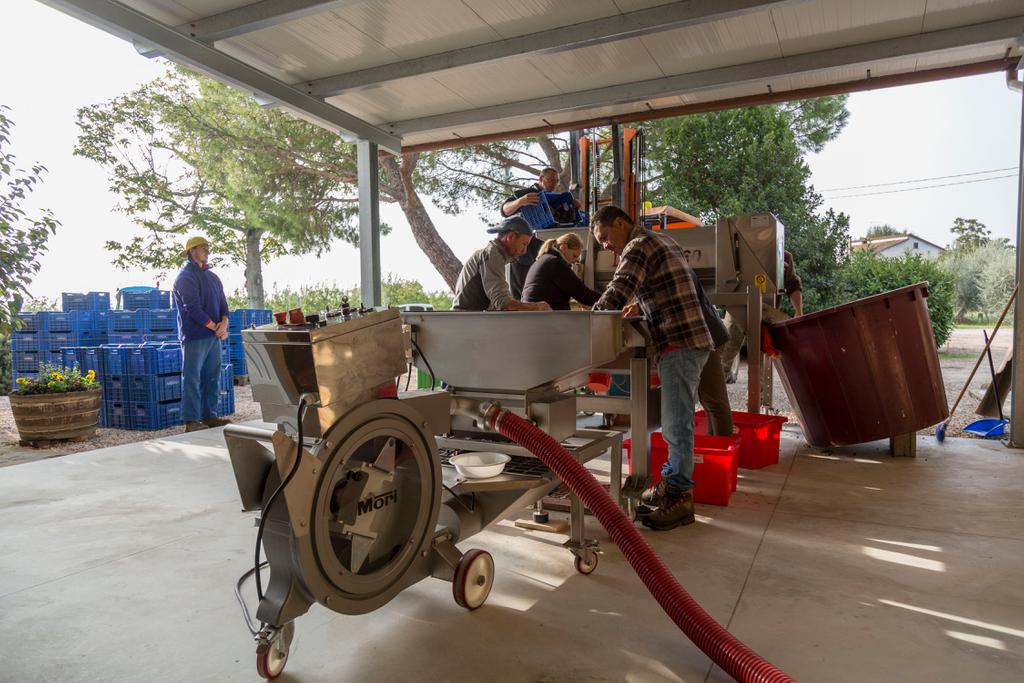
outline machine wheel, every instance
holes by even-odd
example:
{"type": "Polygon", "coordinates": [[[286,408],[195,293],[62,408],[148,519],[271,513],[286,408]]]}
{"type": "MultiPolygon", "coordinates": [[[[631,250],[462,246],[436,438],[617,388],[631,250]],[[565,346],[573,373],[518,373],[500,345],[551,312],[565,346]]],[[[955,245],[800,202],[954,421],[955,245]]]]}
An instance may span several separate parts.
{"type": "Polygon", "coordinates": [[[576,570],[583,575],[589,575],[595,571],[598,565],[598,554],[594,552],[586,552],[585,555],[576,555],[574,559],[574,565],[576,570]]]}
{"type": "Polygon", "coordinates": [[[456,568],[453,583],[453,593],[455,601],[460,606],[473,611],[485,603],[493,585],[494,575],[494,564],[492,556],[486,551],[478,549],[471,549],[462,556],[456,568]]]}
{"type": "Polygon", "coordinates": [[[256,666],[258,674],[263,678],[269,680],[277,678],[283,671],[288,659],[291,641],[294,634],[294,622],[290,622],[269,639],[260,638],[257,646],[256,657],[256,666]]]}

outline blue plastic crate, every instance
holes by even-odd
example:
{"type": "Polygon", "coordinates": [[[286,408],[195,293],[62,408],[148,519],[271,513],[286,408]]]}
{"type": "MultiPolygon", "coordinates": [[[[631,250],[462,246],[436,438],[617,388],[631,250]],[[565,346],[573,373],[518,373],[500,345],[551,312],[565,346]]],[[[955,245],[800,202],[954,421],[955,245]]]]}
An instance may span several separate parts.
{"type": "Polygon", "coordinates": [[[101,347],[102,361],[105,375],[126,375],[128,372],[128,360],[132,350],[136,347],[124,345],[107,345],[101,347]]]}
{"type": "Polygon", "coordinates": [[[92,315],[91,322],[92,322],[91,329],[92,333],[98,333],[107,334],[109,325],[108,321],[110,316],[111,311],[108,309],[99,310],[91,311],[92,315]]]}
{"type": "Polygon", "coordinates": [[[11,337],[11,347],[13,352],[24,351],[37,351],[41,350],[41,344],[46,338],[45,333],[33,332],[15,332],[11,337]]]}
{"type": "Polygon", "coordinates": [[[62,304],[62,309],[65,312],[80,311],[88,310],[88,298],[86,294],[82,293],[71,293],[65,292],[61,294],[62,304]]]}
{"type": "Polygon", "coordinates": [[[134,376],[129,378],[129,400],[133,403],[156,403],[182,399],[182,378],[180,374],[158,376],[134,376]]]}
{"type": "Polygon", "coordinates": [[[43,330],[42,325],[43,319],[39,313],[18,313],[17,318],[21,324],[20,332],[37,332],[43,330]]]}
{"type": "Polygon", "coordinates": [[[122,309],[127,310],[160,309],[166,309],[171,308],[171,295],[170,291],[160,290],[153,290],[145,292],[139,292],[123,291],[121,301],[122,309]]]}
{"type": "Polygon", "coordinates": [[[177,313],[175,309],[171,309],[159,310],[156,309],[148,311],[148,329],[152,331],[177,331],[178,327],[177,320],[177,313]]]}
{"type": "Polygon", "coordinates": [[[127,375],[105,375],[101,381],[101,386],[105,396],[110,402],[117,403],[128,403],[130,399],[130,383],[127,375]]]}
{"type": "Polygon", "coordinates": [[[40,351],[16,351],[12,353],[12,370],[24,373],[33,373],[37,371],[41,362],[45,362],[44,353],[40,351]]]}
{"type": "Polygon", "coordinates": [[[244,376],[248,375],[246,359],[244,357],[240,359],[232,359],[233,372],[235,376],[244,376]]]}
{"type": "Polygon", "coordinates": [[[77,358],[82,373],[87,373],[91,370],[98,376],[102,376],[104,367],[103,364],[103,357],[100,349],[96,347],[78,347],[77,358]]]}
{"type": "Polygon", "coordinates": [[[254,325],[259,326],[268,324],[273,321],[273,312],[269,309],[237,309],[229,312],[229,332],[234,333],[240,332],[240,330],[249,328],[254,325]]]}
{"type": "Polygon", "coordinates": [[[105,291],[101,292],[94,291],[87,293],[87,301],[89,310],[94,311],[105,311],[111,309],[110,293],[105,291]]]}
{"type": "Polygon", "coordinates": [[[148,403],[132,404],[131,428],[138,430],[156,430],[182,424],[182,409],[181,400],[162,403],[148,403]]]}
{"type": "Polygon", "coordinates": [[[540,193],[539,202],[534,205],[525,205],[520,208],[518,213],[526,219],[534,230],[549,228],[556,225],[552,211],[545,197],[545,193],[540,193]]]}
{"type": "Polygon", "coordinates": [[[75,331],[73,314],[68,312],[57,312],[49,311],[38,313],[41,317],[41,331],[56,332],[71,332],[75,331]]]}
{"type": "Polygon", "coordinates": [[[122,310],[108,311],[107,320],[107,329],[108,333],[117,332],[142,332],[147,330],[146,324],[148,311],[122,310]]]}
{"type": "Polygon", "coordinates": [[[108,427],[108,419],[106,414],[107,410],[107,402],[105,399],[100,401],[100,409],[98,419],[98,426],[103,427],[108,427]]]}
{"type": "Polygon", "coordinates": [[[222,341],[221,344],[221,365],[233,362],[232,361],[231,353],[229,344],[222,341]]]}
{"type": "Polygon", "coordinates": [[[179,344],[178,332],[146,332],[141,335],[142,341],[145,343],[170,343],[179,344]]]}
{"type": "Polygon", "coordinates": [[[43,332],[38,334],[46,335],[45,340],[46,347],[51,350],[59,350],[66,347],[73,347],[79,345],[79,335],[71,332],[54,332],[43,332]]]}
{"type": "Polygon", "coordinates": [[[221,391],[219,397],[216,411],[218,416],[232,415],[235,411],[235,406],[234,391],[233,390],[221,391]]]}
{"type": "Polygon", "coordinates": [[[90,333],[82,332],[79,337],[80,346],[87,347],[98,347],[107,344],[109,340],[109,338],[106,332],[100,333],[90,333]]]}
{"type": "Polygon", "coordinates": [[[137,347],[130,352],[128,363],[128,373],[132,375],[161,375],[174,373],[180,374],[182,370],[182,351],[178,344],[165,343],[156,345],[145,345],[137,347]]]}
{"type": "Polygon", "coordinates": [[[107,334],[108,345],[137,346],[143,343],[145,335],[140,332],[111,332],[107,334]]]}
{"type": "MultiPolygon", "coordinates": [[[[106,416],[109,428],[131,430],[132,407],[128,403],[111,400],[107,402],[106,411],[106,416]]],[[[106,391],[106,386],[103,390],[106,391]]]]}
{"type": "Polygon", "coordinates": [[[69,368],[80,367],[80,364],[76,353],[77,349],[76,347],[68,347],[61,349],[62,357],[62,365],[69,368]]]}

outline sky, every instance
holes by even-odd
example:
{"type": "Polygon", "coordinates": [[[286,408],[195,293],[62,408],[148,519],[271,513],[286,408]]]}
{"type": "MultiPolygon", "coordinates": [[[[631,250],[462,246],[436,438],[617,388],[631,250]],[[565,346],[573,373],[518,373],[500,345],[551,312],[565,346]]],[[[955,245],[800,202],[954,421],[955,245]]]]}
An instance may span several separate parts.
{"type": "MultiPolygon", "coordinates": [[[[825,206],[850,214],[852,237],[860,237],[873,225],[887,223],[945,247],[952,239],[949,228],[957,217],[979,219],[997,236],[1016,242],[1017,180],[1015,175],[1019,149],[1021,96],[1007,89],[1002,73],[853,94],[849,98],[850,121],[838,138],[808,159],[814,185],[825,197],[825,206]],[[910,188],[940,185],[929,189],[893,192],[910,188]]],[[[139,232],[128,217],[114,210],[119,198],[109,190],[105,171],[94,162],[72,155],[77,133],[75,114],[79,108],[114,98],[162,74],[167,64],[139,56],[130,44],[32,0],[7,0],[3,6],[4,40],[0,42],[0,103],[9,106],[14,124],[12,149],[22,167],[38,161],[49,169],[43,183],[26,204],[27,209],[50,208],[62,225],[40,262],[41,268],[29,290],[35,297],[59,298],[61,291],[114,291],[121,286],[158,283],[156,273],[139,270],[125,271],[114,268],[103,245],[108,240],[126,241],[139,232]]],[[[351,287],[359,282],[358,251],[340,241],[323,258],[283,257],[263,266],[266,290],[322,283],[351,287]]],[[[381,240],[382,271],[418,280],[429,290],[447,289],[443,280],[417,246],[398,206],[383,204],[380,218],[394,229],[381,240]]],[[[459,258],[464,260],[488,239],[476,209],[454,218],[428,205],[436,226],[459,258]]],[[[226,265],[217,270],[229,292],[244,288],[243,267],[226,265]]]]}

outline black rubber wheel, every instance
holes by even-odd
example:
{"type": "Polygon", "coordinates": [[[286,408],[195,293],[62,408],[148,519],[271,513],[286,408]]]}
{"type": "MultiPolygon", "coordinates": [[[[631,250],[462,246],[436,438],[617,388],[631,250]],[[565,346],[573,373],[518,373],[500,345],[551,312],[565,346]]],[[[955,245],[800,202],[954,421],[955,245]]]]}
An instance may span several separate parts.
{"type": "Polygon", "coordinates": [[[494,564],[492,556],[486,551],[479,549],[471,549],[462,556],[456,568],[453,583],[453,595],[456,603],[462,607],[471,610],[475,610],[484,604],[493,586],[494,574],[494,564]]]}
{"type": "Polygon", "coordinates": [[[580,574],[589,575],[593,573],[597,568],[599,555],[594,552],[587,552],[587,559],[578,555],[574,557],[574,567],[580,574]]]}

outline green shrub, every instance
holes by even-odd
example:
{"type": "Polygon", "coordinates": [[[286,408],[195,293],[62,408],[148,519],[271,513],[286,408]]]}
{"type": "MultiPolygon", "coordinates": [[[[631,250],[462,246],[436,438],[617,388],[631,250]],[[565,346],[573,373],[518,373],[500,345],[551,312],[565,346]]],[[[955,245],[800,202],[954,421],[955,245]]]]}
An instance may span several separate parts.
{"type": "MultiPolygon", "coordinates": [[[[288,286],[265,296],[265,307],[277,311],[287,310],[298,307],[307,313],[314,313],[329,308],[338,308],[343,297],[347,297],[351,305],[356,306],[361,302],[358,286],[348,289],[338,287],[336,283],[303,286],[296,290],[288,286]]],[[[410,303],[431,303],[436,310],[451,310],[453,299],[451,294],[443,291],[429,292],[416,280],[408,280],[389,274],[382,284],[384,303],[393,306],[410,303]]],[[[248,308],[248,299],[244,292],[236,290],[228,299],[229,308],[248,308]]]]}
{"type": "Polygon", "coordinates": [[[925,281],[929,284],[927,303],[936,344],[941,347],[948,339],[954,326],[954,312],[955,284],[953,276],[936,262],[918,255],[906,254],[898,258],[879,257],[869,252],[863,251],[854,254],[840,273],[838,288],[847,302],[925,281]]]}

